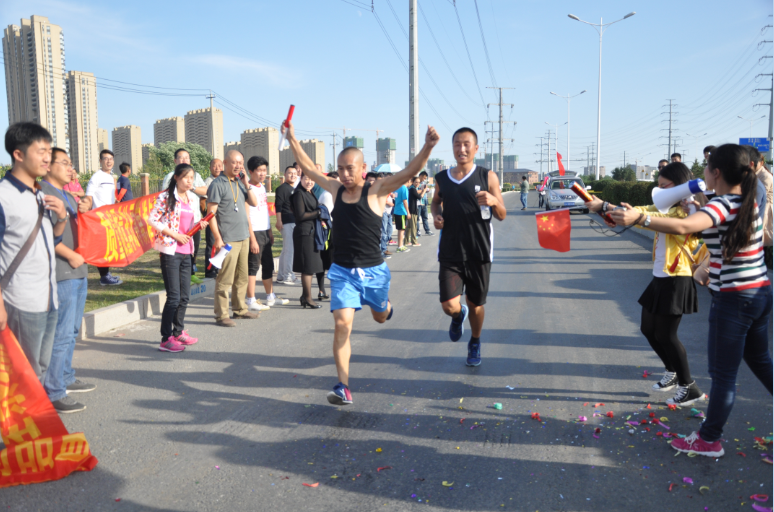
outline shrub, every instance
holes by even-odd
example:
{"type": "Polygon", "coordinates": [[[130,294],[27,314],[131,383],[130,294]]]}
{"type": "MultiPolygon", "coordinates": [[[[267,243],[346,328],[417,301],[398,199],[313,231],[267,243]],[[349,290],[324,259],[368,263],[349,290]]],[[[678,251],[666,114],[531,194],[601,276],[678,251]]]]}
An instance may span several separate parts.
{"type": "Polygon", "coordinates": [[[611,203],[617,205],[623,202],[627,203],[633,206],[645,206],[653,204],[651,194],[652,189],[657,185],[652,182],[619,182],[613,181],[601,186],[602,190],[594,189],[598,197],[611,203]]]}

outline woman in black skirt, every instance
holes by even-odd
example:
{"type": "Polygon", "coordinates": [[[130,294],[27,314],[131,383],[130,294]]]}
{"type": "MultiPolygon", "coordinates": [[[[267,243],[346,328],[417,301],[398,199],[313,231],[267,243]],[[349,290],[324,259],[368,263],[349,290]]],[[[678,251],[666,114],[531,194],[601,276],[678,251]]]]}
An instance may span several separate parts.
{"type": "MultiPolygon", "coordinates": [[[[685,252],[693,253],[700,241],[695,235],[676,235],[656,233],[653,249],[653,279],[638,301],[642,306],[641,331],[665,366],[665,372],[661,381],[653,385],[653,390],[665,392],[678,388],[675,396],[665,402],[670,405],[687,406],[704,396],[691,376],[686,350],[676,334],[683,315],[698,312],[697,292],[692,275],[691,263],[685,252]]],[[[659,170],[658,186],[663,189],[683,184],[694,178],[688,167],[676,161],[659,170]]],[[[664,215],[653,205],[633,208],[645,216],[683,218],[687,215],[679,201],[664,215]]],[[[588,204],[591,211],[610,210],[615,206],[596,198],[588,204]]],[[[706,199],[702,194],[697,200],[703,205],[706,199]]]]}
{"type": "Polygon", "coordinates": [[[293,232],[294,253],[293,258],[293,271],[302,274],[303,293],[300,299],[301,307],[320,308],[322,306],[312,301],[311,289],[312,279],[316,274],[323,271],[323,264],[320,253],[316,248],[315,239],[315,229],[316,221],[320,216],[320,211],[317,200],[311,191],[314,185],[313,181],[303,174],[291,198],[292,207],[296,222],[293,232]]]}

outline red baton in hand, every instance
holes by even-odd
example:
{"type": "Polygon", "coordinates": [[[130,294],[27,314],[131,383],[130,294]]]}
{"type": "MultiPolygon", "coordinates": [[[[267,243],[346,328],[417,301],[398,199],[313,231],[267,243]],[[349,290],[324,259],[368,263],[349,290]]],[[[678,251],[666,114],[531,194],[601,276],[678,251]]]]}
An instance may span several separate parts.
{"type": "MultiPolygon", "coordinates": [[[[284,120],[282,124],[286,129],[289,125],[289,123],[292,119],[295,107],[294,105],[291,105],[289,109],[287,117],[285,121],[284,120]]],[[[282,150],[285,139],[285,134],[282,134],[279,143],[279,150],[282,150]]]]}
{"type": "Polygon", "coordinates": [[[209,213],[198,223],[188,232],[185,234],[190,237],[197,233],[197,232],[201,230],[201,222],[208,222],[213,218],[214,214],[214,212],[210,212],[212,213],[209,213]]]}

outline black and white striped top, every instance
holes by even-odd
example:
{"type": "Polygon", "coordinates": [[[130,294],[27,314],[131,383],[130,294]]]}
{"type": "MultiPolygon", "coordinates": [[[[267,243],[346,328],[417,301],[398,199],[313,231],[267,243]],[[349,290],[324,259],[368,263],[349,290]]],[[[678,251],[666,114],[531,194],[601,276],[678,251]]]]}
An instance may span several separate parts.
{"type": "Polygon", "coordinates": [[[742,196],[733,194],[714,197],[700,210],[710,216],[713,221],[713,227],[702,232],[702,234],[710,254],[710,279],[709,288],[714,291],[729,292],[735,292],[764,287],[770,284],[767,274],[767,268],[764,261],[763,238],[763,224],[756,211],[753,234],[749,245],[736,254],[728,264],[723,261],[721,241],[731,223],[735,219],[742,202],[742,196]]]}

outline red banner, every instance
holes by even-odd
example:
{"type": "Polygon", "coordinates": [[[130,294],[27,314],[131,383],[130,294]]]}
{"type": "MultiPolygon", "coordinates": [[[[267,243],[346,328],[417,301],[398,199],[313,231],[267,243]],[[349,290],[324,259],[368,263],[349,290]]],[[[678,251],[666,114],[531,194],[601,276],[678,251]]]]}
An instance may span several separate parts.
{"type": "Polygon", "coordinates": [[[89,445],[82,433],[69,434],[50,401],[12,332],[7,328],[0,332],[0,432],[5,448],[0,453],[0,488],[23,484],[28,484],[60,479],[75,471],[91,471],[99,462],[90,452],[89,445]]]}
{"type": "Polygon", "coordinates": [[[83,214],[79,214],[78,251],[84,258],[87,263],[99,267],[125,267],[153,247],[154,230],[148,222],[149,215],[159,193],[136,198],[130,201],[104,206],[83,214]]]}

